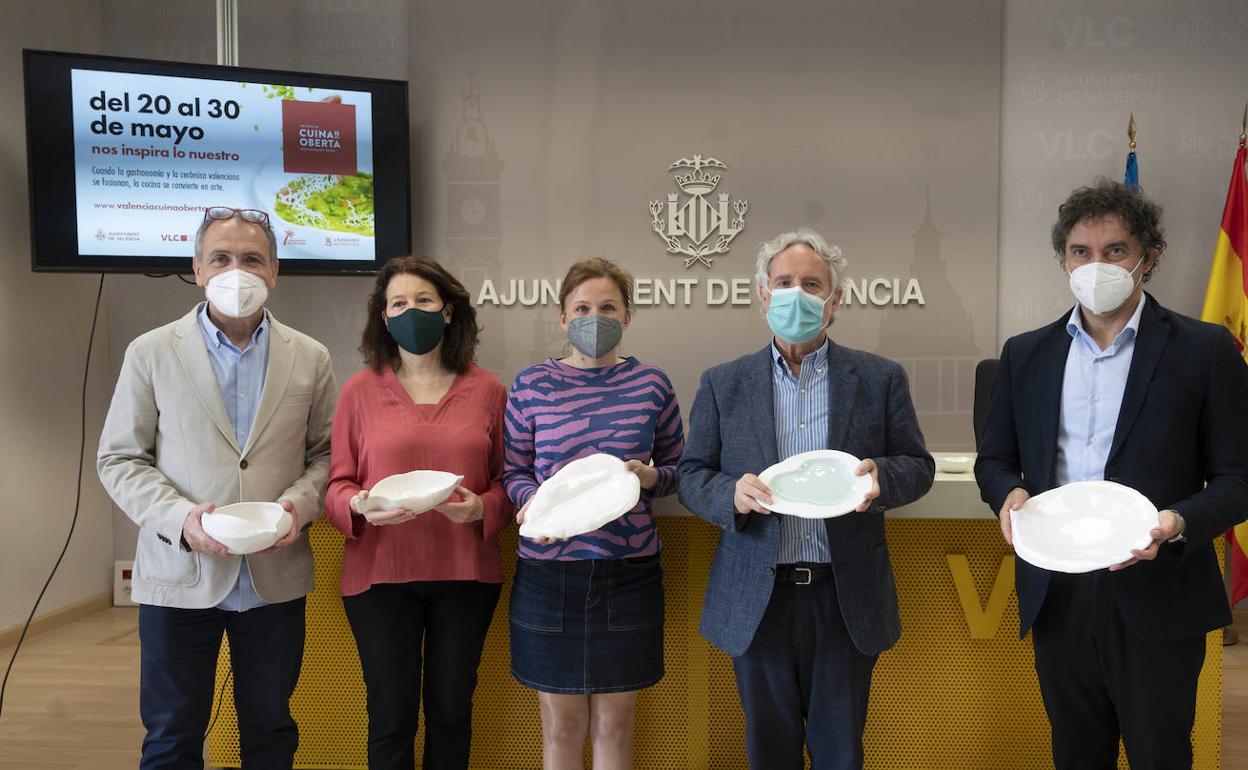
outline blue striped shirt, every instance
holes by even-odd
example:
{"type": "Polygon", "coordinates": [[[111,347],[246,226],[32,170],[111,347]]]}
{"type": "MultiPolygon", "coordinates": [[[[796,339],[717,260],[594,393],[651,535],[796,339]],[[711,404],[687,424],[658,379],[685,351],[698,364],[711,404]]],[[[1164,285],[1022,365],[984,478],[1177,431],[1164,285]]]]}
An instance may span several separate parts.
{"type": "Polygon", "coordinates": [[[1066,327],[1072,339],[1065,368],[1061,399],[1056,469],[1056,481],[1060,485],[1078,481],[1103,479],[1129,372],[1144,302],[1142,295],[1133,315],[1106,350],[1102,350],[1084,329],[1079,305],[1075,305],[1066,327]]]}
{"type": "MultiPolygon", "coordinates": [[[[213,323],[208,314],[208,304],[203,302],[199,314],[201,329],[213,371],[240,449],[245,447],[253,424],[265,381],[269,348],[269,324],[267,311],[255,331],[247,348],[242,351],[213,323]]],[[[242,612],[268,603],[258,595],[253,584],[245,556],[241,564],[239,576],[233,589],[217,607],[223,610],[242,612]]]]}
{"type": "MultiPolygon", "coordinates": [[[[823,345],[803,358],[799,376],[795,377],[773,341],[773,394],[778,456],[780,461],[804,452],[828,449],[830,402],[827,362],[830,343],[826,338],[823,345]]],[[[780,523],[779,564],[808,563],[829,563],[831,559],[825,523],[822,519],[809,519],[777,513],[780,523]]]]}

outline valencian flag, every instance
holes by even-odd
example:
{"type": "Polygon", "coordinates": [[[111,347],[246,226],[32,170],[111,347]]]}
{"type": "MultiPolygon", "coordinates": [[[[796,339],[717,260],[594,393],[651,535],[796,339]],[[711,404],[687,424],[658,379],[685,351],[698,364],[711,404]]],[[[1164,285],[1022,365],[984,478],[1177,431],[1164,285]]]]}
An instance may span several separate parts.
{"type": "MultiPolygon", "coordinates": [[[[1245,175],[1245,165],[1248,155],[1245,145],[1246,135],[1241,133],[1211,270],[1201,320],[1224,325],[1231,332],[1242,356],[1248,334],[1248,180],[1245,175]]],[[[1247,521],[1235,527],[1229,534],[1231,542],[1231,600],[1233,604],[1248,596],[1248,525],[1247,521]]]]}
{"type": "Polygon", "coordinates": [[[1138,163],[1136,153],[1136,135],[1137,131],[1133,113],[1132,112],[1130,119],[1128,130],[1129,144],[1129,153],[1127,157],[1124,178],[1124,184],[1129,187],[1140,187],[1138,163]]]}

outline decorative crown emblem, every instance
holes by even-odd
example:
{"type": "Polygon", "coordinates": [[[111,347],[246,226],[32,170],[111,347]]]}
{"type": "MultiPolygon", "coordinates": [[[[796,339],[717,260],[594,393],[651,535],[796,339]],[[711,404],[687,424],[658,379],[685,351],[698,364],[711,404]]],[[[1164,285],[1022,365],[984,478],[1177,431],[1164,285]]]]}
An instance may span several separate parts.
{"type": "Polygon", "coordinates": [[[674,180],[681,191],[692,196],[682,201],[676,193],[669,193],[666,201],[651,201],[650,208],[652,229],[666,242],[668,254],[683,254],[686,269],[698,262],[709,268],[713,255],[727,253],[731,242],[744,227],[748,201],[740,200],[731,202],[727,193],[718,193],[714,202],[706,197],[715,191],[723,175],[710,173],[703,169],[727,169],[726,164],[713,157],[696,154],[691,158],[681,158],[671,163],[668,170],[691,169],[690,173],[675,175],[674,180]],[[707,241],[713,235],[718,236],[713,243],[707,241]]]}
{"type": "Polygon", "coordinates": [[[705,167],[727,169],[726,165],[717,159],[711,157],[704,160],[700,154],[695,154],[692,159],[682,158],[672,163],[669,167],[670,172],[679,168],[693,168],[693,173],[682,175],[678,173],[675,177],[676,184],[684,191],[694,195],[703,195],[714,190],[721,178],[718,174],[713,175],[701,170],[705,167]]]}

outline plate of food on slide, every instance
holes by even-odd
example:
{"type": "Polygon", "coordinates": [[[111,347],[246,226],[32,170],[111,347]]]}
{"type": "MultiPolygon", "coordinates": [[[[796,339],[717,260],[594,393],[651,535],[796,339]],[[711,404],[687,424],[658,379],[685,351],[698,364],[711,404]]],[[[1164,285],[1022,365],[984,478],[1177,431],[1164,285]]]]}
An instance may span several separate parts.
{"type": "Polygon", "coordinates": [[[530,500],[518,533],[527,538],[568,538],[592,532],[635,508],[640,498],[640,481],[637,475],[629,470],[624,461],[614,456],[600,453],[587,456],[568,463],[542,484],[530,500]]]}
{"type": "Polygon", "coordinates": [[[1071,483],[1030,498],[1011,517],[1014,549],[1018,557],[1038,567],[1062,573],[1084,573],[1106,568],[1132,559],[1131,549],[1145,549],[1153,542],[1150,531],[1159,525],[1159,512],[1145,496],[1132,488],[1111,481],[1091,480],[1071,483]]]}
{"type": "Polygon", "coordinates": [[[864,502],[873,485],[871,474],[855,475],[855,471],[862,461],[850,454],[835,450],[818,450],[795,455],[764,470],[758,477],[772,490],[772,504],[762,504],[773,512],[808,518],[830,518],[851,513],[864,502]]]}
{"type": "Polygon", "coordinates": [[[449,472],[426,470],[417,470],[410,472],[389,476],[376,483],[369,491],[368,497],[356,503],[356,510],[361,513],[377,511],[401,509],[416,513],[423,513],[438,506],[450,497],[464,477],[449,472]]]}
{"type": "Polygon", "coordinates": [[[351,176],[321,173],[289,173],[284,170],[283,154],[277,151],[262,166],[255,178],[254,189],[258,207],[272,214],[276,231],[294,229],[303,236],[318,238],[339,236],[372,240],[375,234],[374,196],[374,179],[371,169],[361,169],[351,176]]]}

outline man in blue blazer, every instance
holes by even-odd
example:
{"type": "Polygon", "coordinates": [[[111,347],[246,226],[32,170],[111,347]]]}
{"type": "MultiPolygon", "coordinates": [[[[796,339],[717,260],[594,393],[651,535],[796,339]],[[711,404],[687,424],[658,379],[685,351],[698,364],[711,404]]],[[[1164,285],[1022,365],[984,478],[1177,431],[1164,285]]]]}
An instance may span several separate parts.
{"type": "Polygon", "coordinates": [[[1231,615],[1211,541],[1248,513],[1248,371],[1227,329],[1170,312],[1143,290],[1165,248],[1159,208],[1137,189],[1102,180],[1076,191],[1061,206],[1052,233],[1054,252],[1068,276],[1077,305],[1058,321],[1005,342],[975,468],[982,497],[999,516],[1004,537],[1012,543],[1011,515],[1031,496],[1073,481],[1107,479],[1139,490],[1160,510],[1151,545],[1120,565],[1085,574],[1052,573],[1018,559],[1016,569],[1021,635],[1032,629],[1036,671],[1051,726],[1054,763],[1058,770],[1115,769],[1121,735],[1132,770],[1191,768],[1197,681],[1204,659],[1205,633],[1231,623],[1231,615]]]}
{"type": "Polygon", "coordinates": [[[746,721],[747,751],[752,769],[800,770],[806,745],[815,770],[849,770],[863,767],[862,741],[872,672],[878,654],[894,645],[900,634],[897,598],[884,530],[883,511],[913,501],[927,492],[934,478],[934,462],[926,450],[902,367],[881,357],[835,345],[825,334],[841,298],[847,261],[816,232],[801,229],[770,240],[760,249],[756,283],[774,340],[762,350],[705,371],[690,416],[690,432],[679,467],[679,495],[684,506],[721,529],[704,604],[700,633],[731,657],[746,721]],[[789,456],[821,449],[841,450],[863,459],[856,474],[872,476],[872,489],[856,512],[830,519],[806,519],[769,512],[770,489],[755,475],[789,456]]]}

